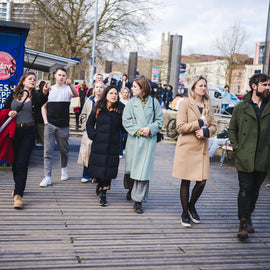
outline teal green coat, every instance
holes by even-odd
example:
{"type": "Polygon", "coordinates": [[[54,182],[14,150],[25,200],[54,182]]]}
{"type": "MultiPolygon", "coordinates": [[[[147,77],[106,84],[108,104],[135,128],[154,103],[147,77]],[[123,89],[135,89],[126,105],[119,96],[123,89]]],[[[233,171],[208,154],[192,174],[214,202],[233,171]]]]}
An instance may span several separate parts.
{"type": "Polygon", "coordinates": [[[246,95],[245,100],[236,106],[234,109],[230,123],[228,132],[229,138],[235,152],[235,163],[237,171],[252,172],[255,170],[262,172],[268,172],[270,165],[270,137],[269,133],[270,129],[270,99],[267,103],[259,120],[260,124],[260,138],[258,138],[258,121],[254,110],[250,102],[252,91],[246,95]]]}
{"type": "Polygon", "coordinates": [[[123,114],[122,118],[124,127],[128,133],[128,137],[126,145],[126,156],[125,160],[126,162],[125,173],[130,173],[130,178],[137,180],[150,180],[152,177],[153,167],[156,145],[156,134],[159,132],[163,125],[163,113],[159,103],[156,99],[154,99],[155,113],[155,119],[153,122],[153,117],[154,111],[152,98],[149,96],[148,100],[144,108],[143,108],[141,100],[137,97],[133,97],[126,105],[123,114]],[[138,137],[134,134],[141,128],[146,127],[147,125],[151,131],[151,136],[147,137],[138,137]]]}

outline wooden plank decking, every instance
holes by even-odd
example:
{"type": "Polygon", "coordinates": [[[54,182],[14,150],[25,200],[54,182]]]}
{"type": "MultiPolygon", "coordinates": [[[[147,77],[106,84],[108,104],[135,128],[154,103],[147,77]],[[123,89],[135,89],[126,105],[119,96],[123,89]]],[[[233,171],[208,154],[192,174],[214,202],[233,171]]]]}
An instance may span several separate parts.
{"type": "Polygon", "coordinates": [[[109,206],[104,208],[100,207],[98,198],[95,194],[95,183],[80,183],[82,167],[77,163],[78,146],[73,145],[70,152],[69,171],[70,181],[60,181],[59,154],[55,152],[53,175],[53,185],[46,188],[40,188],[39,183],[43,177],[43,159],[41,150],[34,150],[24,199],[24,210],[19,211],[12,208],[12,199],[10,195],[13,187],[12,173],[10,169],[0,169],[0,269],[190,269],[270,269],[270,189],[265,187],[269,180],[263,184],[253,219],[256,231],[246,242],[239,242],[236,237],[238,226],[236,202],[238,189],[235,169],[226,162],[222,168],[218,166],[219,160],[211,164],[211,175],[197,208],[202,220],[201,224],[194,225],[189,229],[182,227],[179,221],[181,212],[179,198],[179,180],[172,178],[171,173],[175,144],[163,142],[157,145],[154,176],[150,186],[150,200],[144,204],[145,213],[141,215],[134,213],[131,202],[125,200],[125,191],[122,185],[124,158],[120,163],[118,178],[113,181],[112,188],[108,193],[109,206]]]}

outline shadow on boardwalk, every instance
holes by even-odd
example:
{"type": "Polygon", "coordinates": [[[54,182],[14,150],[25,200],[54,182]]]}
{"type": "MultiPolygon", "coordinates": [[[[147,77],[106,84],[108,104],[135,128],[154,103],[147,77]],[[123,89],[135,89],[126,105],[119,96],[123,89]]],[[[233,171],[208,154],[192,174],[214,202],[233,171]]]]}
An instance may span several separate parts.
{"type": "Polygon", "coordinates": [[[53,185],[46,188],[40,188],[39,183],[43,177],[43,167],[42,150],[36,149],[33,153],[24,200],[24,210],[20,211],[12,209],[12,199],[10,195],[13,187],[12,173],[10,169],[0,169],[0,196],[1,200],[0,225],[0,269],[270,269],[270,190],[263,184],[253,219],[256,231],[246,242],[239,242],[236,237],[238,226],[236,202],[238,189],[236,170],[227,162],[222,169],[216,161],[211,164],[210,177],[203,194],[199,201],[197,208],[202,220],[200,224],[192,225],[192,228],[183,228],[179,221],[181,212],[179,197],[179,181],[171,176],[175,144],[163,142],[157,145],[154,176],[150,184],[150,200],[144,204],[145,213],[141,215],[134,213],[132,203],[125,200],[125,191],[122,184],[124,165],[124,159],[121,160],[117,179],[112,181],[112,188],[108,193],[109,206],[104,208],[100,207],[98,198],[95,194],[95,183],[80,183],[82,168],[77,162],[79,140],[74,139],[70,154],[69,171],[70,180],[60,182],[59,153],[55,152],[55,160],[52,179],[53,185]]]}

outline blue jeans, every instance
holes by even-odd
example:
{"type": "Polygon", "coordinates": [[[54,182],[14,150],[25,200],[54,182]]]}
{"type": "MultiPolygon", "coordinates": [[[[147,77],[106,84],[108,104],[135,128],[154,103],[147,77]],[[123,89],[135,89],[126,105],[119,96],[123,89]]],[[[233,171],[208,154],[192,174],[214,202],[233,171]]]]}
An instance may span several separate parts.
{"type": "Polygon", "coordinates": [[[33,126],[28,127],[16,128],[15,137],[13,141],[14,159],[12,166],[13,176],[15,184],[14,195],[18,195],[23,196],[26,184],[29,163],[32,151],[35,145],[35,127],[33,126]]]}
{"type": "Polygon", "coordinates": [[[88,168],[84,166],[83,167],[83,172],[82,176],[83,178],[90,179],[91,178],[89,174],[88,168]]]}
{"type": "Polygon", "coordinates": [[[123,155],[123,151],[125,148],[128,135],[128,134],[127,132],[123,132],[120,128],[120,151],[119,155],[123,155]]]}

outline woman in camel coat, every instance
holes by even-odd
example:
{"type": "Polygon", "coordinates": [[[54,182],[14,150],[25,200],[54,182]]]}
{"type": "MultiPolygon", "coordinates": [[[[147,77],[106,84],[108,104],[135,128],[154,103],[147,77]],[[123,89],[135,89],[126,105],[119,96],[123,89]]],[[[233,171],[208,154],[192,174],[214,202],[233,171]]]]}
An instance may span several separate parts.
{"type": "Polygon", "coordinates": [[[189,90],[189,98],[181,103],[180,104],[177,115],[177,129],[180,134],[176,145],[173,172],[173,177],[182,179],[180,191],[180,195],[183,211],[181,220],[182,226],[191,227],[191,220],[196,223],[201,222],[195,208],[195,204],[203,191],[206,181],[209,177],[209,168],[208,139],[216,132],[216,126],[214,122],[213,111],[207,89],[207,82],[205,78],[201,76],[196,76],[191,82],[189,90]],[[192,191],[191,198],[189,202],[189,191],[190,181],[197,181],[192,191]]]}
{"type": "Polygon", "coordinates": [[[83,165],[83,170],[81,182],[85,183],[90,181],[90,177],[88,169],[88,165],[90,153],[91,145],[92,142],[88,137],[86,129],[86,123],[93,108],[94,108],[95,104],[101,97],[104,91],[104,84],[101,82],[95,82],[94,86],[93,87],[93,95],[91,96],[86,100],[81,113],[80,118],[82,125],[81,125],[83,132],[83,134],[81,142],[80,151],[79,149],[78,163],[83,165]]]}

